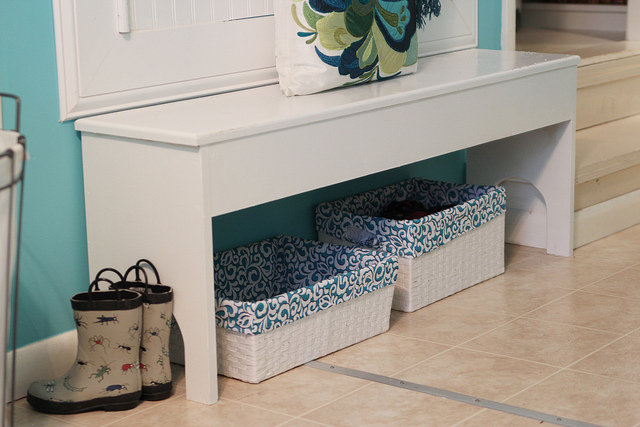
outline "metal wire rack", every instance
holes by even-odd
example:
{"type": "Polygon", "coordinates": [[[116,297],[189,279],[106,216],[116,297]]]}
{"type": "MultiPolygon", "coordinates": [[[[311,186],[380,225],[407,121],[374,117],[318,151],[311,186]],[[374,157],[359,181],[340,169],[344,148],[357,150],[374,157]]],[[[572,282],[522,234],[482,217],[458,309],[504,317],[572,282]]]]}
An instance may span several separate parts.
{"type": "Polygon", "coordinates": [[[3,315],[0,333],[4,347],[0,352],[0,401],[2,409],[2,426],[14,424],[15,378],[17,331],[18,295],[20,246],[22,225],[22,210],[24,195],[24,176],[26,157],[26,139],[20,132],[20,99],[15,95],[0,93],[0,305],[0,311],[3,315]],[[15,124],[7,129],[4,125],[4,120],[8,115],[5,107],[13,101],[13,111],[15,118],[15,124]],[[9,348],[11,357],[6,358],[9,348]],[[8,401],[12,402],[8,405],[4,405],[8,401]]]}

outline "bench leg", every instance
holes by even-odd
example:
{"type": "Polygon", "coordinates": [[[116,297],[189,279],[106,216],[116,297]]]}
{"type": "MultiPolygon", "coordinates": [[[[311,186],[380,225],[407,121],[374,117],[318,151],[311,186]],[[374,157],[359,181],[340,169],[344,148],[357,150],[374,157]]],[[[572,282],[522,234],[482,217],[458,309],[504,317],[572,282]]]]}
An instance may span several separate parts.
{"type": "MultiPolygon", "coordinates": [[[[546,234],[546,249],[549,254],[564,256],[571,256],[573,252],[574,179],[575,171],[575,133],[573,121],[559,124],[481,145],[467,150],[467,181],[476,184],[497,184],[510,179],[522,179],[534,185],[543,197],[546,208],[546,228],[538,231],[546,234]]],[[[513,243],[528,245],[527,240],[513,243]]],[[[506,220],[509,221],[509,209],[506,220]]]]}

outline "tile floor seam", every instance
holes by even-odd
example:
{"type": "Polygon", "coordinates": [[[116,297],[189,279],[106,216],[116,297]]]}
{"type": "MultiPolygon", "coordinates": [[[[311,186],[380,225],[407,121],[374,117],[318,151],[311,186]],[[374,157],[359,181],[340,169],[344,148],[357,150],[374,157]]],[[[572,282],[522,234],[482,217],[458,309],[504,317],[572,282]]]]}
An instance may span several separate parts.
{"type": "MultiPolygon", "coordinates": [[[[293,415],[282,412],[276,410],[265,408],[265,407],[237,400],[226,398],[219,398],[218,402],[214,403],[214,405],[221,401],[226,401],[230,402],[244,406],[249,407],[263,411],[288,417],[292,419],[287,420],[286,422],[290,421],[301,416],[302,415],[293,415]]],[[[311,410],[312,412],[318,408],[315,408],[311,410]]],[[[211,404],[207,406],[212,406],[211,404]]]]}
{"type": "Polygon", "coordinates": [[[449,347],[454,347],[454,345],[450,344],[443,343],[435,341],[421,339],[419,338],[403,335],[399,333],[389,330],[383,333],[385,334],[389,334],[401,338],[414,340],[419,342],[432,344],[444,346],[449,347]]]}
{"type": "MultiPolygon", "coordinates": [[[[297,416],[297,418],[304,419],[302,420],[309,421],[304,417],[307,415],[329,405],[347,397],[359,391],[363,390],[376,384],[376,382],[371,380],[367,380],[361,379],[368,382],[364,385],[346,394],[332,400],[310,410],[297,416]]],[[[316,421],[310,420],[314,423],[316,421]]],[[[317,362],[320,363],[325,363],[323,362],[317,362]]],[[[307,366],[306,364],[302,366],[307,366]]],[[[314,369],[316,368],[311,368],[314,369]]]]}
{"type": "MultiPolygon", "coordinates": [[[[444,345],[448,346],[457,347],[468,342],[480,337],[501,327],[506,325],[518,319],[518,317],[510,316],[506,316],[513,318],[493,328],[478,335],[476,335],[472,338],[455,345],[433,341],[420,340],[426,342],[430,342],[436,344],[444,345]]],[[[404,337],[406,336],[399,334],[395,334],[398,336],[404,337]]],[[[413,337],[407,337],[409,338],[416,339],[421,340],[413,337]]],[[[495,312],[491,314],[500,314],[495,312]]],[[[474,310],[473,308],[469,310],[474,310]]]]}
{"type": "Polygon", "coordinates": [[[164,404],[168,404],[169,402],[179,398],[183,396],[183,394],[174,394],[168,398],[161,401],[157,401],[152,405],[147,408],[138,410],[117,420],[114,420],[96,427],[106,427],[113,424],[118,423],[127,419],[149,411],[150,410],[158,407],[164,404]]]}
{"type": "MultiPolygon", "coordinates": [[[[400,387],[407,390],[423,393],[482,408],[510,414],[541,421],[548,417],[555,418],[558,420],[558,425],[576,425],[594,427],[599,427],[594,424],[561,416],[503,403],[504,401],[496,401],[449,390],[429,386],[404,380],[339,366],[322,362],[313,363],[309,362],[306,366],[314,367],[316,369],[326,370],[330,367],[331,371],[337,375],[343,375],[354,376],[361,379],[363,374],[374,378],[368,381],[393,387],[400,387]],[[398,382],[403,385],[393,384],[387,381],[398,382]],[[416,389],[416,387],[420,388],[429,389],[430,391],[416,389]],[[528,412],[530,416],[522,414],[528,412]],[[545,416],[542,420],[539,416],[545,416]]],[[[482,411],[478,411],[474,415],[479,415],[482,411]]],[[[548,378],[556,374],[552,374],[547,377],[548,378]]],[[[554,423],[550,419],[545,420],[554,423]]]]}
{"type": "MultiPolygon", "coordinates": [[[[557,298],[547,302],[537,307],[522,314],[518,315],[505,313],[492,310],[486,310],[474,308],[464,307],[451,302],[444,304],[447,306],[459,308],[467,310],[474,310],[489,313],[512,317],[516,320],[523,317],[548,305],[554,303],[575,293],[581,289],[569,288],[564,288],[551,286],[554,288],[572,291],[568,293],[557,298]]],[[[477,285],[481,285],[481,283],[477,285]]]]}
{"type": "Polygon", "coordinates": [[[526,312],[519,316],[519,318],[527,318],[526,316],[530,314],[547,306],[557,302],[574,294],[580,290],[578,289],[572,289],[572,291],[551,301],[549,301],[527,312],[526,312]]]}
{"type": "Polygon", "coordinates": [[[631,332],[623,332],[625,333],[616,332],[600,329],[594,328],[568,323],[553,321],[542,319],[530,317],[523,316],[515,320],[524,319],[534,321],[536,321],[558,325],[569,326],[582,329],[598,332],[610,334],[618,336],[623,336],[631,332]]]}
{"type": "MultiPolygon", "coordinates": [[[[640,262],[637,263],[627,267],[622,268],[616,272],[608,276],[598,280],[591,284],[594,284],[610,278],[616,275],[625,271],[633,269],[639,266],[640,266],[640,262]]],[[[589,286],[591,285],[586,285],[589,286]]]]}
{"type": "Polygon", "coordinates": [[[517,260],[511,260],[507,263],[506,261],[505,263],[505,269],[521,263],[528,260],[541,255],[546,255],[544,254],[534,253],[532,254],[524,257],[524,258],[517,260]]]}
{"type": "Polygon", "coordinates": [[[388,376],[392,378],[423,363],[428,361],[438,356],[442,355],[455,349],[456,347],[453,346],[443,351],[424,359],[410,366],[404,368],[396,372],[389,375],[388,376]]]}
{"type": "MultiPolygon", "coordinates": [[[[503,403],[511,399],[513,399],[530,389],[538,385],[554,376],[568,371],[582,373],[582,374],[598,376],[598,377],[603,378],[614,380],[618,380],[623,381],[616,378],[585,372],[575,370],[567,368],[562,368],[557,372],[552,374],[532,385],[522,390],[510,397],[501,401],[503,403]]],[[[636,382],[624,381],[633,384],[639,384],[636,382]]],[[[640,424],[637,425],[640,426],[640,424]]]]}
{"type": "MultiPolygon", "coordinates": [[[[530,310],[522,314],[514,314],[500,311],[484,309],[471,308],[471,309],[462,305],[457,304],[454,302],[448,302],[443,306],[454,308],[463,309],[467,309],[484,312],[484,313],[488,313],[506,316],[515,318],[514,320],[531,312],[543,307],[542,305],[532,310],[530,310]]],[[[554,289],[570,290],[567,288],[556,288],[554,289]]],[[[570,293],[574,293],[572,289],[570,293]]]]}
{"type": "MultiPolygon", "coordinates": [[[[640,302],[640,298],[636,298],[617,295],[609,294],[601,292],[590,290],[584,288],[582,289],[576,290],[578,291],[595,295],[609,297],[617,298],[630,301],[639,302],[640,302]]],[[[600,282],[598,282],[595,283],[588,286],[591,286],[596,284],[600,282]]]]}
{"type": "Polygon", "coordinates": [[[459,426],[476,417],[490,410],[487,408],[483,408],[483,410],[464,419],[452,425],[451,427],[455,427],[459,426]]]}
{"type": "Polygon", "coordinates": [[[537,382],[529,386],[509,397],[500,402],[505,402],[516,397],[521,394],[545,381],[554,376],[566,371],[577,372],[584,374],[597,376],[603,378],[614,380],[620,380],[628,383],[635,384],[639,384],[638,382],[630,381],[625,381],[618,378],[613,377],[575,369],[573,369],[570,367],[576,364],[599,351],[620,340],[633,332],[630,332],[626,334],[619,337],[613,341],[597,349],[573,362],[565,367],[561,367],[558,371],[551,374],[537,382]]]}
{"type": "Polygon", "coordinates": [[[553,373],[530,385],[508,397],[499,402],[504,403],[518,396],[534,387],[535,387],[554,376],[557,375],[566,370],[566,368],[560,368],[558,371],[553,373]]]}
{"type": "MultiPolygon", "coordinates": [[[[483,313],[488,313],[501,316],[508,318],[507,323],[511,321],[515,320],[520,316],[518,315],[508,314],[500,312],[495,311],[472,308],[455,305],[449,303],[447,304],[442,304],[443,306],[448,307],[454,308],[466,311],[475,311],[483,313]]],[[[423,307],[423,309],[429,307],[423,307]]],[[[433,343],[441,344],[437,342],[433,343]]],[[[412,313],[407,313],[410,314],[412,313]]],[[[447,344],[450,345],[452,344],[447,344]]]]}
{"type": "Polygon", "coordinates": [[[332,425],[320,422],[314,420],[310,420],[299,417],[292,417],[292,419],[276,425],[275,427],[280,427],[285,426],[293,421],[294,421],[298,420],[315,424],[319,426],[330,427],[336,427],[332,425]]]}
{"type": "Polygon", "coordinates": [[[609,376],[609,375],[600,374],[583,370],[568,367],[563,369],[563,371],[569,371],[583,374],[595,376],[600,378],[604,378],[617,381],[621,381],[627,383],[636,385],[640,385],[640,381],[627,380],[627,379],[609,376]]]}
{"type": "Polygon", "coordinates": [[[494,331],[509,324],[521,319],[521,317],[515,317],[510,320],[484,332],[458,344],[454,347],[461,347],[466,344],[477,339],[494,331]]]}
{"type": "Polygon", "coordinates": [[[475,352],[483,354],[516,360],[521,362],[525,362],[543,366],[556,369],[559,371],[566,368],[565,367],[554,365],[547,363],[526,359],[521,358],[503,354],[482,350],[466,347],[458,346],[453,349],[458,349],[475,352]]]}
{"type": "MultiPolygon", "coordinates": [[[[573,362],[565,367],[565,369],[569,369],[576,364],[597,353],[605,349],[606,348],[640,330],[640,327],[622,335],[614,340],[608,343],[586,355],[573,362]]],[[[614,378],[613,376],[609,378],[614,378]]]]}

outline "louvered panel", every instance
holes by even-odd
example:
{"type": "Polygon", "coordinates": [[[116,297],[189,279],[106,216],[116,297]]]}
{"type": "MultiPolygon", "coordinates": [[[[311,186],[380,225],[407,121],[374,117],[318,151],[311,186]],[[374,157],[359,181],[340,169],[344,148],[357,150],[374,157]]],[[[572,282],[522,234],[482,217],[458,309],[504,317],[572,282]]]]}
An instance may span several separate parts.
{"type": "Polygon", "coordinates": [[[188,1],[182,0],[130,0],[131,30],[136,31],[164,29],[241,19],[264,16],[273,14],[273,0],[192,0],[188,1]]]}

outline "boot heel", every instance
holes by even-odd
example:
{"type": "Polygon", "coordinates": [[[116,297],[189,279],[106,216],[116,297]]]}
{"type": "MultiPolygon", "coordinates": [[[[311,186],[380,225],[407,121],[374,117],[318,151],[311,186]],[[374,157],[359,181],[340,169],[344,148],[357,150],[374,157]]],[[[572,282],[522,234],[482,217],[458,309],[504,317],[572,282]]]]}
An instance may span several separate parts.
{"type": "Polygon", "coordinates": [[[163,400],[171,397],[173,392],[172,383],[168,382],[170,383],[151,386],[142,386],[142,394],[140,398],[141,400],[154,401],[163,400]]]}

